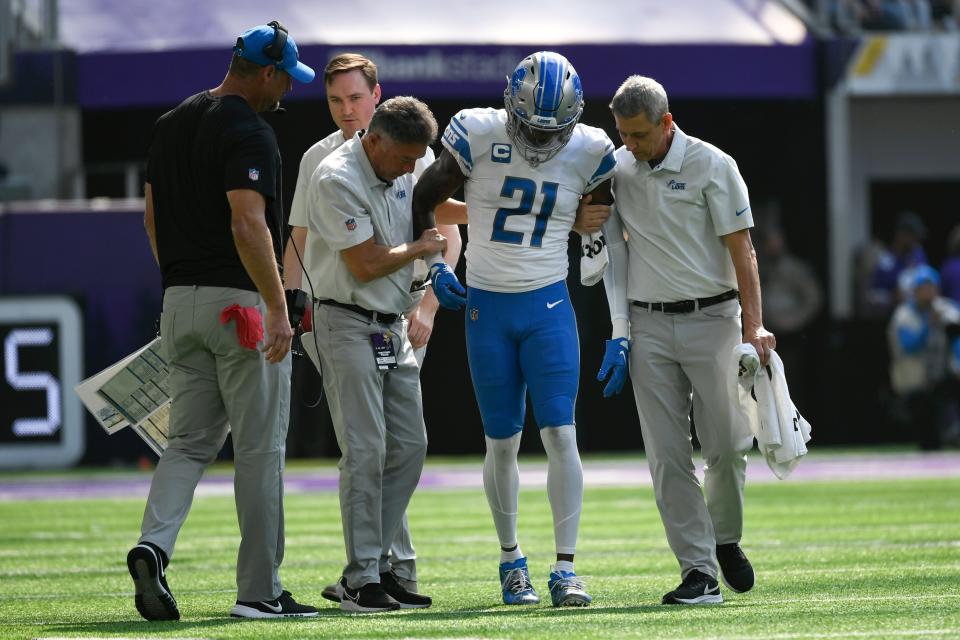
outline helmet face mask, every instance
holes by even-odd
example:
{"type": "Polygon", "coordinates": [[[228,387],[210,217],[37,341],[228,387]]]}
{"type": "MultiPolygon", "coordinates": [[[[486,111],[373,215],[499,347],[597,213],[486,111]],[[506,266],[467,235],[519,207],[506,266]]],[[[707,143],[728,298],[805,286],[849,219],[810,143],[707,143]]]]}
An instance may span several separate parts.
{"type": "Polygon", "coordinates": [[[583,109],[582,85],[574,68],[564,57],[556,53],[544,51],[535,53],[521,61],[510,77],[504,95],[504,102],[507,115],[507,132],[527,162],[534,166],[552,159],[569,142],[583,109]]]}

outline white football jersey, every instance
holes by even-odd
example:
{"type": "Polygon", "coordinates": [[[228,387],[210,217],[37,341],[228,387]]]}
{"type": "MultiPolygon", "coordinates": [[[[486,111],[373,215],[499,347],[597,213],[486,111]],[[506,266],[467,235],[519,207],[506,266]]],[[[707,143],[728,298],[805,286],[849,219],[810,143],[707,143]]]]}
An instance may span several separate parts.
{"type": "Polygon", "coordinates": [[[442,143],[458,162],[467,180],[465,187],[469,236],[466,251],[468,286],[496,292],[520,292],[533,290],[565,279],[568,271],[568,238],[574,222],[580,197],[613,175],[615,164],[613,143],[601,129],[578,123],[570,140],[554,158],[533,168],[527,163],[506,132],[506,113],[503,109],[478,108],[462,110],[452,118],[443,135],[442,143]]]}

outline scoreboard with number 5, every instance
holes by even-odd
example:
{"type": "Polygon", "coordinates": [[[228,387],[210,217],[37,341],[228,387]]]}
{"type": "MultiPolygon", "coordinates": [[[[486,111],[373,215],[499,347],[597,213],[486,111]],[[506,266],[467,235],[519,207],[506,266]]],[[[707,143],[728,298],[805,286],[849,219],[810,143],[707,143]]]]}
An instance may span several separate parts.
{"type": "Polygon", "coordinates": [[[81,316],[75,303],[67,297],[0,297],[0,410],[0,468],[53,467],[69,466],[77,462],[84,452],[84,417],[79,399],[73,391],[83,372],[83,348],[81,316]]]}

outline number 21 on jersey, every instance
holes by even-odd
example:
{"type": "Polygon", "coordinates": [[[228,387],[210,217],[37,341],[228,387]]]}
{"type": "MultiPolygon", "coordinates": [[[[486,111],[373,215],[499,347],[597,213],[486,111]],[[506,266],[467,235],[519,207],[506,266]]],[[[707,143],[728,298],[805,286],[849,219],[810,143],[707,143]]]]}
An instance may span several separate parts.
{"type": "MultiPolygon", "coordinates": [[[[537,191],[537,183],[530,179],[511,176],[506,176],[500,194],[502,198],[513,199],[518,191],[522,194],[519,206],[512,208],[499,208],[496,213],[491,236],[492,241],[518,245],[524,245],[524,233],[505,229],[507,216],[531,214],[537,191]]],[[[540,247],[551,215],[556,202],[559,184],[554,182],[543,182],[542,187],[543,199],[539,211],[536,215],[534,227],[529,246],[534,247],[540,247]]]]}

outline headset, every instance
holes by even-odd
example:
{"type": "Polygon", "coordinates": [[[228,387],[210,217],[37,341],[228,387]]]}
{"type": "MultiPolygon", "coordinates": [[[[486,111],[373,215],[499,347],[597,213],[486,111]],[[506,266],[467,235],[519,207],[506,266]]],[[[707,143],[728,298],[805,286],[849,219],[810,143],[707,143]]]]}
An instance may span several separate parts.
{"type": "Polygon", "coordinates": [[[270,44],[264,47],[263,52],[268,58],[278,63],[282,62],[284,51],[288,36],[288,30],[278,21],[274,20],[267,24],[274,28],[274,39],[270,44]]]}
{"type": "MultiPolygon", "coordinates": [[[[273,27],[274,31],[274,37],[270,44],[266,45],[262,51],[265,56],[276,64],[282,63],[285,48],[288,37],[288,30],[277,20],[269,22],[267,26],[273,27]]],[[[238,37],[235,47],[235,52],[240,54],[245,47],[245,43],[242,37],[238,37]]]]}

